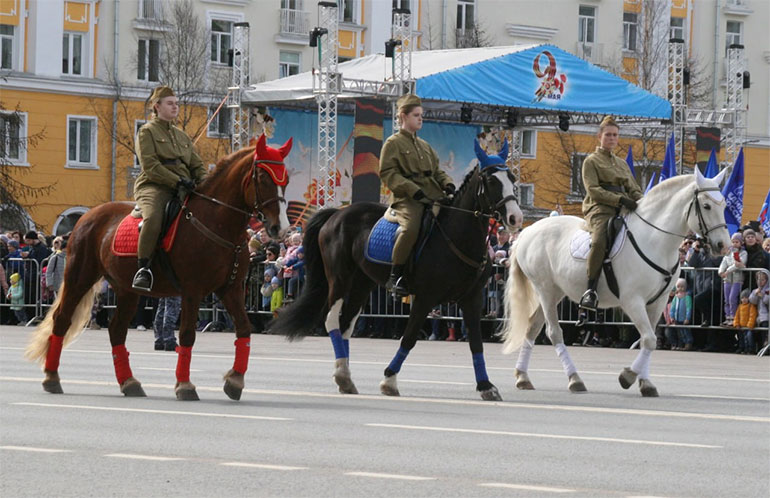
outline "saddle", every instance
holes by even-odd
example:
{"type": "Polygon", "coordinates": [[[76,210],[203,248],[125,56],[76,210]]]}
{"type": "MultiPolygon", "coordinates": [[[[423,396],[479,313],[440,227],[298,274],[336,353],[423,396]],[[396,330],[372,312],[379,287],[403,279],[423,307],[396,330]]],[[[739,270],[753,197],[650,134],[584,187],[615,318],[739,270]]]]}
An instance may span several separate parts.
{"type": "MultiPolygon", "coordinates": [[[[374,263],[392,265],[392,252],[400,226],[397,222],[389,220],[386,213],[377,222],[370,232],[365,248],[364,255],[367,260],[374,263]]],[[[432,209],[425,209],[421,220],[420,231],[412,255],[409,259],[404,272],[407,279],[412,270],[414,263],[419,257],[426,242],[433,228],[435,217],[432,209]]]]}
{"type": "MultiPolygon", "coordinates": [[[[114,255],[121,257],[137,257],[138,240],[143,220],[138,204],[132,210],[120,223],[113,238],[111,249],[114,255]]],[[[160,248],[167,253],[172,249],[181,215],[182,204],[175,195],[167,204],[164,211],[164,215],[159,236],[160,248]]]]}
{"type": "MultiPolygon", "coordinates": [[[[622,248],[627,237],[627,231],[625,227],[624,220],[620,215],[616,215],[608,220],[607,233],[607,248],[603,260],[603,271],[609,287],[615,296],[619,298],[619,289],[612,265],[612,260],[615,256],[622,248]]],[[[578,230],[570,241],[570,252],[573,258],[580,260],[586,260],[591,246],[591,233],[585,230],[578,230]]]]}

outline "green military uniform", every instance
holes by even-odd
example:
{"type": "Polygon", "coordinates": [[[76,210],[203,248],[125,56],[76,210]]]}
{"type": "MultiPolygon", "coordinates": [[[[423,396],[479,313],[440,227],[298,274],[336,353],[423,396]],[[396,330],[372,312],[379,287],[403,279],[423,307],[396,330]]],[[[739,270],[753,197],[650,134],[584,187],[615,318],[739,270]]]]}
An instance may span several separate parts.
{"type": "Polygon", "coordinates": [[[413,198],[415,193],[422,190],[428,200],[436,200],[444,197],[444,187],[453,182],[452,178],[439,168],[439,157],[429,144],[412,133],[402,129],[396,134],[388,138],[381,151],[379,177],[391,191],[390,206],[386,213],[386,219],[399,222],[400,228],[393,250],[393,265],[402,265],[406,263],[419,234],[424,205],[413,198]]]}
{"type": "Polygon", "coordinates": [[[582,168],[582,177],[586,193],[582,206],[582,210],[589,230],[591,234],[591,247],[588,258],[587,271],[589,280],[598,278],[601,271],[602,261],[607,248],[607,224],[610,218],[614,216],[620,204],[621,198],[627,197],[637,201],[643,197],[643,193],[632,175],[627,163],[610,152],[598,146],[595,151],[585,159],[582,168]]]}
{"type": "Polygon", "coordinates": [[[156,117],[140,128],[138,135],[139,160],[141,165],[141,170],[134,187],[134,197],[142,212],[143,220],[138,243],[138,259],[145,259],[151,256],[157,243],[166,204],[176,193],[177,182],[182,178],[190,179],[198,183],[205,177],[206,168],[198,155],[194,150],[192,142],[188,135],[171,123],[156,117]]]}

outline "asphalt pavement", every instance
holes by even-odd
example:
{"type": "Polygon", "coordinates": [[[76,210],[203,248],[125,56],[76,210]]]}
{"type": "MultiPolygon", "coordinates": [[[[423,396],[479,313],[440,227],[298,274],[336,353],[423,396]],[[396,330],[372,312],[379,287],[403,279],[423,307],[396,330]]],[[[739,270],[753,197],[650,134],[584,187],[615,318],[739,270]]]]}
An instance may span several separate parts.
{"type": "Polygon", "coordinates": [[[351,339],[351,370],[360,395],[339,395],[331,378],[334,359],[329,339],[313,337],[292,344],[277,336],[254,335],[243,399],[230,401],[222,390],[222,375],[233,365],[233,334],[200,332],[192,354],[191,377],[202,400],[180,403],[173,394],[176,353],[153,350],[152,332],[130,331],[127,345],[134,374],[142,383],[148,398],[125,398],[115,382],[107,331],[87,331],[63,353],[60,370],[64,395],[43,393],[40,368],[23,360],[22,353],[32,329],[0,326],[0,497],[156,496],[161,497],[319,496],[348,497],[449,496],[767,497],[770,493],[770,359],[747,356],[659,350],[652,356],[651,377],[662,396],[642,399],[636,386],[624,391],[617,382],[618,373],[634,359],[636,351],[571,346],[570,351],[589,392],[573,395],[552,346],[535,346],[530,365],[535,391],[517,391],[514,386],[515,356],[502,355],[500,344],[485,344],[489,378],[500,390],[503,402],[483,402],[477,394],[468,344],[420,341],[407,359],[398,378],[401,398],[385,397],[378,392],[383,370],[398,348],[398,341],[382,339],[351,339]]]}

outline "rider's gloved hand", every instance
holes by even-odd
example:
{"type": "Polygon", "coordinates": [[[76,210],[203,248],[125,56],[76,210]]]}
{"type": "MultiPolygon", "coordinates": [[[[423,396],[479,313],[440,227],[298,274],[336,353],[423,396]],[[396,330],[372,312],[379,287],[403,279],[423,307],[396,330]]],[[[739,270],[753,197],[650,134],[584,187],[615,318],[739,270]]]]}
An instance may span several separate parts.
{"type": "Polygon", "coordinates": [[[195,189],[195,185],[194,181],[188,178],[183,177],[178,180],[178,181],[176,185],[177,188],[183,188],[187,190],[188,191],[192,191],[195,189]]]}
{"type": "Polygon", "coordinates": [[[456,190],[456,188],[454,184],[450,183],[443,187],[444,192],[447,196],[451,196],[455,194],[456,190]]]}
{"type": "Polygon", "coordinates": [[[637,207],[637,202],[630,198],[626,197],[621,197],[619,202],[622,206],[626,208],[630,211],[634,211],[637,207]]]}

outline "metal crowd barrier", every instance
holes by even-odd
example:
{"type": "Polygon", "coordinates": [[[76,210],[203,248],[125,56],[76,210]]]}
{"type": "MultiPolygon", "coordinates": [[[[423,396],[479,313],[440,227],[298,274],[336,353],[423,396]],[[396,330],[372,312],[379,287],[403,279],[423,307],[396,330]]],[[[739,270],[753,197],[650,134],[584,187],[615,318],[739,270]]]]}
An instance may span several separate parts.
{"type": "MultiPolygon", "coordinates": [[[[688,281],[688,291],[693,297],[693,319],[690,325],[665,324],[662,320],[657,325],[662,328],[720,329],[733,331],[737,330],[724,324],[725,316],[722,281],[717,268],[700,268],[682,267],[679,275],[688,281]]],[[[36,260],[13,258],[6,261],[7,276],[21,269],[25,286],[25,308],[28,318],[25,325],[30,325],[44,316],[53,301],[53,294],[41,290],[40,268],[36,260]]],[[[502,322],[506,268],[496,264],[493,273],[483,293],[483,320],[497,328],[502,322]]],[[[392,318],[404,319],[409,317],[409,298],[395,299],[380,286],[373,290],[361,316],[367,318],[392,318]]],[[[260,290],[264,282],[265,262],[251,267],[250,277],[246,283],[246,310],[248,314],[266,317],[272,316],[269,300],[264,300],[260,290]]],[[[209,324],[202,330],[207,331],[214,323],[231,323],[227,314],[214,294],[203,299],[199,312],[199,319],[209,324]]],[[[614,308],[589,313],[588,325],[601,325],[621,327],[633,327],[633,323],[620,309],[614,308]]],[[[453,321],[462,321],[462,314],[456,303],[447,303],[435,308],[426,318],[453,321]]],[[[565,298],[557,307],[561,325],[574,325],[578,317],[577,304],[565,298]]],[[[107,283],[103,281],[103,289],[97,298],[103,308],[112,309],[116,307],[115,294],[107,283]]],[[[770,272],[763,269],[745,269],[745,278],[751,278],[755,288],[757,273],[762,272],[770,276],[770,272]]],[[[0,300],[0,307],[10,308],[10,302],[3,296],[0,300]]],[[[289,279],[283,279],[284,296],[287,296],[289,279]]],[[[153,310],[153,301],[146,300],[145,310],[153,310]]],[[[678,279],[674,278],[671,283],[672,290],[678,279]]],[[[591,334],[585,334],[584,341],[588,340],[591,334]]],[[[296,292],[301,292],[301,281],[296,292]]],[[[767,327],[758,329],[767,332],[767,327]]]]}

